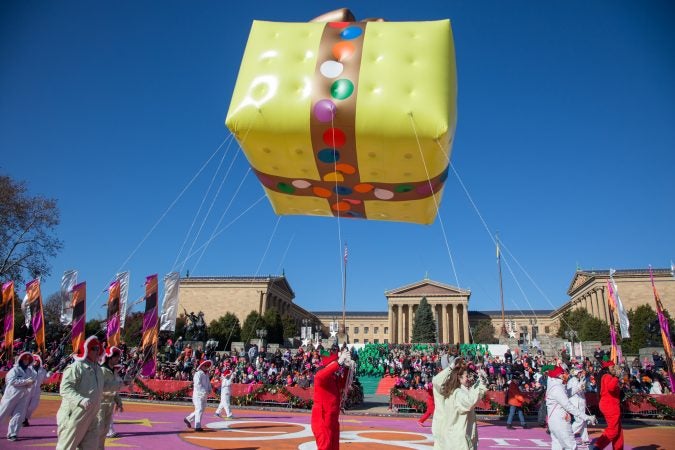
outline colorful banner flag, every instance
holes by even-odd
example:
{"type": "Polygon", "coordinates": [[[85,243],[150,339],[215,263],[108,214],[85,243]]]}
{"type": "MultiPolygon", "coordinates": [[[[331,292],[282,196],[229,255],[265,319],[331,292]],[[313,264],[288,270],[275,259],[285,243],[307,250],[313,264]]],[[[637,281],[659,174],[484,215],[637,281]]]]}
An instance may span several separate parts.
{"type": "Polygon", "coordinates": [[[61,285],[61,295],[62,301],[60,319],[60,323],[65,326],[71,325],[73,316],[72,303],[72,289],[77,283],[78,272],[75,270],[68,270],[63,273],[61,285]]]}
{"type": "Polygon", "coordinates": [[[107,314],[106,337],[107,346],[110,347],[114,346],[119,347],[120,343],[120,281],[115,281],[110,284],[109,291],[109,297],[107,305],[107,314]]]}
{"type": "Polygon", "coordinates": [[[2,299],[0,305],[0,326],[2,326],[3,334],[3,342],[2,347],[3,351],[0,354],[4,354],[6,360],[11,361],[13,354],[14,328],[14,302],[15,294],[13,281],[8,281],[2,285],[2,299]]]}
{"type": "Polygon", "coordinates": [[[38,349],[46,353],[44,319],[40,285],[39,278],[29,282],[26,286],[26,294],[22,303],[21,307],[26,319],[26,326],[33,329],[34,336],[38,349]]]}
{"type": "Polygon", "coordinates": [[[629,319],[626,312],[618,293],[618,287],[613,277],[614,272],[615,274],[615,269],[610,269],[609,273],[610,273],[611,286],[613,287],[613,293],[616,305],[622,339],[626,339],[630,338],[629,326],[630,324],[629,319]]]}
{"type": "Polygon", "coordinates": [[[129,283],[129,273],[130,272],[127,271],[116,274],[116,281],[120,281],[120,327],[122,330],[125,326],[125,320],[127,312],[128,293],[129,283]]]}
{"type": "Polygon", "coordinates": [[[86,317],[86,282],[83,282],[76,285],[71,289],[72,299],[71,307],[72,311],[71,332],[71,340],[73,351],[76,354],[81,345],[83,345],[86,339],[85,331],[86,317]]]}
{"type": "Polygon", "coordinates": [[[143,321],[141,348],[143,356],[141,372],[142,376],[149,377],[154,375],[156,371],[156,358],[158,339],[158,278],[156,274],[146,277],[145,288],[145,311],[143,321]]]}
{"type": "Polygon", "coordinates": [[[178,312],[179,286],[180,276],[178,272],[173,272],[166,275],[164,279],[164,296],[162,306],[162,312],[159,327],[160,331],[175,331],[176,318],[178,312]]]}
{"type": "Polygon", "coordinates": [[[673,353],[668,320],[663,311],[663,306],[654,281],[652,269],[650,265],[650,277],[654,295],[656,306],[656,310],[659,323],[661,330],[662,341],[664,349],[666,366],[670,382],[671,391],[675,385],[675,379],[673,367],[673,353]]]}
{"type": "Polygon", "coordinates": [[[611,351],[610,354],[611,361],[618,365],[622,360],[621,350],[617,342],[617,336],[615,318],[615,313],[617,310],[617,306],[612,285],[608,279],[607,283],[608,289],[609,322],[611,351]]]}

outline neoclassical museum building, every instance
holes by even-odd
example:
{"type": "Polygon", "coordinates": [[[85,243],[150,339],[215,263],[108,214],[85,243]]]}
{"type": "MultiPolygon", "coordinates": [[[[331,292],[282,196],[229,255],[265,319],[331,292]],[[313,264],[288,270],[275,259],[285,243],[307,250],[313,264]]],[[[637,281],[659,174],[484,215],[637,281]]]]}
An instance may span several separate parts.
{"type": "MultiPolygon", "coordinates": [[[[350,343],[401,343],[410,342],[415,314],[422,298],[426,298],[432,309],[436,323],[438,340],[447,343],[471,343],[471,330],[480,320],[491,320],[497,334],[502,327],[502,311],[471,311],[469,306],[471,291],[428,279],[385,291],[386,307],[379,311],[346,311],[345,328],[350,343]]],[[[342,323],[342,311],[308,311],[294,302],[295,293],[284,275],[251,277],[188,277],[180,279],[179,310],[203,311],[207,324],[228,312],[234,313],[242,324],[251,310],[263,314],[270,309],[277,309],[282,316],[289,316],[295,320],[298,328],[309,325],[321,330],[322,335],[328,337],[332,324],[342,323]]],[[[555,310],[505,311],[506,328],[511,336],[526,340],[557,333],[561,315],[571,309],[585,308],[591,315],[608,322],[609,312],[607,307],[609,270],[576,270],[567,291],[569,299],[555,310]]],[[[616,270],[613,276],[626,311],[643,304],[648,304],[655,309],[649,269],[616,270]]],[[[665,309],[675,313],[675,278],[669,269],[653,269],[655,285],[665,309]]]]}

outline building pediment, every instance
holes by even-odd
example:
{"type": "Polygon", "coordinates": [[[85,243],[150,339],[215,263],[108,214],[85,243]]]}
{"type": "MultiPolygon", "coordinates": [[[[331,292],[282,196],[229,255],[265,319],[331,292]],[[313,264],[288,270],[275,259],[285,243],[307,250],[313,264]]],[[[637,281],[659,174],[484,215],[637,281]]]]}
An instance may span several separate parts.
{"type": "Polygon", "coordinates": [[[417,297],[450,296],[469,296],[471,291],[458,288],[457,287],[430,280],[424,280],[398,288],[384,292],[386,297],[399,297],[403,296],[408,297],[417,297]]]}
{"type": "Polygon", "coordinates": [[[273,280],[271,284],[278,290],[288,294],[288,299],[294,299],[295,295],[287,280],[288,279],[284,276],[278,277],[273,280]]]}

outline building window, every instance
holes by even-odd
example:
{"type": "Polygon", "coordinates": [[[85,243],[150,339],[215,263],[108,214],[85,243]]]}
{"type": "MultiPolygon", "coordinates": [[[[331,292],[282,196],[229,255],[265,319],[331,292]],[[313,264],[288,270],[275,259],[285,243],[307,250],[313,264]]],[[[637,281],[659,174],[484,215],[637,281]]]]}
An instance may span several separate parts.
{"type": "Polygon", "coordinates": [[[356,344],[360,343],[359,342],[359,339],[355,339],[352,341],[356,344]]]}
{"type": "Polygon", "coordinates": [[[388,327],[384,327],[384,333],[387,334],[389,333],[389,331],[388,327]]]}
{"type": "Polygon", "coordinates": [[[389,340],[388,339],[384,339],[384,343],[387,344],[389,343],[389,340]]]}
{"type": "Polygon", "coordinates": [[[368,334],[369,332],[369,327],[364,327],[364,334],[368,334]]]}
{"type": "Polygon", "coordinates": [[[379,332],[379,327],[374,327],[374,334],[378,334],[379,332]]]}
{"type": "Polygon", "coordinates": [[[374,339],[374,343],[377,344],[379,343],[379,339],[374,339]]]}
{"type": "Polygon", "coordinates": [[[369,339],[364,339],[364,344],[365,344],[369,343],[369,339]]]}
{"type": "Polygon", "coordinates": [[[354,334],[358,334],[359,332],[359,327],[354,327],[354,334]]]}
{"type": "Polygon", "coordinates": [[[549,326],[545,326],[544,329],[545,334],[549,334],[550,330],[550,327],[549,326]]]}
{"type": "Polygon", "coordinates": [[[345,332],[349,333],[347,332],[349,332],[349,327],[347,326],[345,326],[345,332]]]}

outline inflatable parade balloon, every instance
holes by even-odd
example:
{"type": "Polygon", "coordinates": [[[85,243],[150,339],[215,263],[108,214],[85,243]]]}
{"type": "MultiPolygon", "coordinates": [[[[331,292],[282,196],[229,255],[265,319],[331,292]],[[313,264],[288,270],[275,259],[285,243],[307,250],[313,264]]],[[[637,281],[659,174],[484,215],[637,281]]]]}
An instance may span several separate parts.
{"type": "Polygon", "coordinates": [[[340,21],[297,23],[253,22],[225,123],[235,136],[262,184],[277,214],[332,216],[430,224],[434,222],[447,173],[456,120],[456,79],[454,45],[449,20],[422,22],[388,22],[374,20],[365,22],[340,21]]]}

